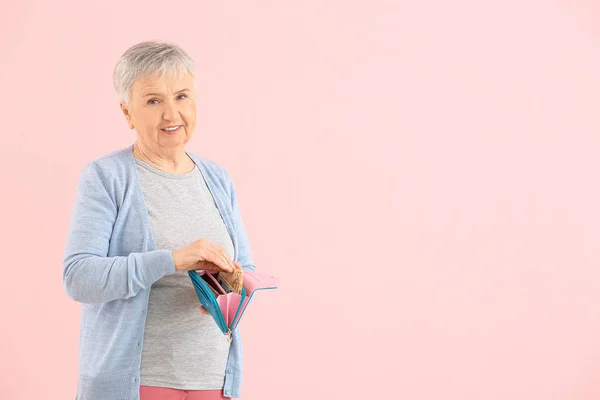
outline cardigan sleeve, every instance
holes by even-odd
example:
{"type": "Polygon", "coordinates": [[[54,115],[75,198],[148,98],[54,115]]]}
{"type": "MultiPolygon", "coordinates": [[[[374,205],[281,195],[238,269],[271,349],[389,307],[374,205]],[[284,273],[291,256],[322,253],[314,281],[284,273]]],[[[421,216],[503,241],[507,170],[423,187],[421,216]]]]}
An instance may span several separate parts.
{"type": "Polygon", "coordinates": [[[117,215],[117,205],[108,192],[101,170],[93,160],[85,166],[79,178],[69,228],[62,266],[63,285],[69,297],[81,303],[105,303],[113,300],[131,298],[143,289],[148,288],[165,275],[176,272],[171,250],[161,250],[163,249],[140,253],[131,253],[126,256],[107,257],[113,228],[117,215]]]}
{"type": "Polygon", "coordinates": [[[238,243],[238,250],[237,261],[242,265],[242,269],[246,270],[257,271],[253,261],[249,242],[241,214],[240,207],[236,193],[235,187],[232,179],[227,171],[225,171],[229,185],[229,192],[231,201],[232,213],[232,217],[235,229],[236,238],[238,243]]]}

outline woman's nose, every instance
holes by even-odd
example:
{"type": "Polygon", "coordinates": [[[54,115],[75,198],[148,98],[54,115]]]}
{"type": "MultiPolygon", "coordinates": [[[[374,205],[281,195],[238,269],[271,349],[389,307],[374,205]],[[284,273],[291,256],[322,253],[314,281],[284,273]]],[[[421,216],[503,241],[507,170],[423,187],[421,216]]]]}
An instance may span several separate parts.
{"type": "Polygon", "coordinates": [[[169,102],[165,102],[164,104],[165,104],[163,111],[163,119],[169,121],[173,121],[178,118],[176,117],[178,112],[177,109],[176,105],[169,102]]]}

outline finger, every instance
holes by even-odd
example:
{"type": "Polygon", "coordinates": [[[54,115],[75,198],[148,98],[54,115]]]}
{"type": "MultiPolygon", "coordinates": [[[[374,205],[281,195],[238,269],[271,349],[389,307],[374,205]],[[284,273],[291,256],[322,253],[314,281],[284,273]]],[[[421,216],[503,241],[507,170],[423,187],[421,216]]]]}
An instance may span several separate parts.
{"type": "Polygon", "coordinates": [[[203,261],[198,261],[194,266],[195,271],[196,270],[204,270],[211,271],[218,270],[218,268],[215,264],[211,262],[206,260],[201,260],[203,261]]]}
{"type": "Polygon", "coordinates": [[[211,271],[220,271],[221,268],[217,265],[210,261],[205,260],[198,262],[196,265],[196,269],[200,270],[211,271]]]}
{"type": "Polygon", "coordinates": [[[235,268],[235,266],[233,262],[229,257],[229,256],[225,250],[225,249],[219,246],[218,246],[221,256],[221,258],[225,260],[227,266],[230,268],[227,272],[232,272],[235,268]]]}
{"type": "Polygon", "coordinates": [[[227,257],[223,255],[223,252],[221,252],[218,246],[214,245],[209,248],[209,251],[211,255],[211,260],[214,264],[218,265],[221,269],[227,272],[231,272],[232,268],[231,264],[227,261],[227,257]]]}
{"type": "Polygon", "coordinates": [[[225,257],[229,267],[230,267],[229,273],[230,272],[232,272],[236,267],[234,263],[229,257],[227,253],[223,250],[223,256],[225,257]]]}
{"type": "Polygon", "coordinates": [[[206,262],[211,265],[208,269],[209,269],[213,271],[218,271],[227,270],[227,264],[217,253],[211,252],[206,257],[207,261],[206,262]]]}
{"type": "Polygon", "coordinates": [[[228,254],[223,247],[215,244],[214,245],[220,256],[231,269],[232,270],[227,272],[230,272],[234,270],[235,266],[233,262],[230,258],[228,254]]]}
{"type": "Polygon", "coordinates": [[[234,261],[234,264],[237,269],[241,270],[242,268],[242,264],[238,262],[234,261]]]}
{"type": "Polygon", "coordinates": [[[202,306],[199,307],[200,311],[201,311],[205,314],[211,314],[202,306]]]}

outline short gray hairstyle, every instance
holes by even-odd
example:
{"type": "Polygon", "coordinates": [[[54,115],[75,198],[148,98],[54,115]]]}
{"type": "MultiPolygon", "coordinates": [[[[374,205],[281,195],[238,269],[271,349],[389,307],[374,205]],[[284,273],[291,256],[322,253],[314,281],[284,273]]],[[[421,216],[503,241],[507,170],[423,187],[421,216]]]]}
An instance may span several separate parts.
{"type": "Polygon", "coordinates": [[[113,85],[121,101],[129,106],[131,88],[137,79],[152,76],[157,74],[161,76],[166,73],[175,73],[182,72],[191,74],[195,81],[195,64],[191,57],[182,49],[178,46],[172,43],[161,41],[143,41],[131,47],[125,51],[118,61],[113,72],[113,85]]]}

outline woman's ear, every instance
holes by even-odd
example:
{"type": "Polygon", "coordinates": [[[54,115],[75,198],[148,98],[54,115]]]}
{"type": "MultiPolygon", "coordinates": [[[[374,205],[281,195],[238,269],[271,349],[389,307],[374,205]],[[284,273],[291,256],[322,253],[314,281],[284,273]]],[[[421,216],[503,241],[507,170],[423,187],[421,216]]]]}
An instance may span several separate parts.
{"type": "Polygon", "coordinates": [[[130,128],[130,129],[134,129],[134,125],[132,121],[131,116],[129,109],[125,103],[121,102],[120,105],[121,109],[125,116],[127,121],[130,128]]]}

